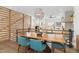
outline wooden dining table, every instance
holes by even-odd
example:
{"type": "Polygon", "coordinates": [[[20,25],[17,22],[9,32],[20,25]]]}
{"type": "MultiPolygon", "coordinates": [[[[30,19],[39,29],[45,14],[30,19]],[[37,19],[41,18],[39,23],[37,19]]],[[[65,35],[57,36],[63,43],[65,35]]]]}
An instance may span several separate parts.
{"type": "Polygon", "coordinates": [[[42,36],[36,36],[32,35],[28,36],[24,34],[20,34],[21,37],[23,37],[31,39],[37,39],[42,41],[53,42],[57,42],[64,43],[64,38],[62,37],[63,38],[57,37],[50,37],[46,36],[48,37],[42,36]]]}

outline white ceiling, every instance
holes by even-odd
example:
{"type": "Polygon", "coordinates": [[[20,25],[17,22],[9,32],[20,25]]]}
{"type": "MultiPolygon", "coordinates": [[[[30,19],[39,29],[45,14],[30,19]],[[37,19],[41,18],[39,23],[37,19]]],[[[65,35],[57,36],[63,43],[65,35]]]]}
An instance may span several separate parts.
{"type": "Polygon", "coordinates": [[[73,10],[73,7],[71,6],[4,6],[6,7],[13,10],[23,13],[27,15],[33,15],[35,10],[37,9],[35,8],[39,8],[43,9],[43,12],[47,15],[56,15],[61,13],[65,13],[63,12],[73,10]]]}

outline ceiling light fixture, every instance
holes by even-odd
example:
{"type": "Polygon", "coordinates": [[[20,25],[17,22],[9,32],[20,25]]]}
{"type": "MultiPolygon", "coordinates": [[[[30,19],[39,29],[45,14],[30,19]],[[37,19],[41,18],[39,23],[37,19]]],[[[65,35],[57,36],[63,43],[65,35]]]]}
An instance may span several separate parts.
{"type": "Polygon", "coordinates": [[[35,12],[35,16],[34,14],[35,18],[40,19],[42,19],[44,17],[44,13],[41,8],[37,8],[35,12]]]}

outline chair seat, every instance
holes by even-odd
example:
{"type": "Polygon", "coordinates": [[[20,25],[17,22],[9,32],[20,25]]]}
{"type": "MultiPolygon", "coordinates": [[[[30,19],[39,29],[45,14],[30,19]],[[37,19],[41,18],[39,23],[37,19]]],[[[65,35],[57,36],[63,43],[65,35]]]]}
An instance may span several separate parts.
{"type": "Polygon", "coordinates": [[[34,50],[39,52],[43,52],[41,51],[45,50],[46,46],[46,44],[41,44],[43,43],[39,40],[35,40],[34,39],[30,40],[30,47],[34,50]]]}
{"type": "Polygon", "coordinates": [[[52,47],[55,48],[66,48],[67,46],[67,45],[57,42],[52,42],[52,47]]]}

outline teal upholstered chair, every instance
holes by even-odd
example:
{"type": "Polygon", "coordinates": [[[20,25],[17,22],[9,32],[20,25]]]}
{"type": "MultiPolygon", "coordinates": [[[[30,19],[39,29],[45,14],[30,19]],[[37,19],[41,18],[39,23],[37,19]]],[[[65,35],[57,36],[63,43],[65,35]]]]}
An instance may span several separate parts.
{"type": "Polygon", "coordinates": [[[46,44],[40,41],[41,40],[36,40],[32,39],[30,41],[30,48],[37,52],[43,52],[46,48],[46,44]]]}
{"type": "Polygon", "coordinates": [[[56,42],[52,42],[52,49],[54,53],[54,49],[59,49],[60,51],[60,49],[64,51],[65,54],[66,50],[66,46],[67,47],[64,43],[56,42]]]}
{"type": "Polygon", "coordinates": [[[20,46],[23,47],[25,47],[25,49],[28,48],[29,44],[29,42],[28,38],[18,36],[18,53],[19,51],[20,46]]]}

